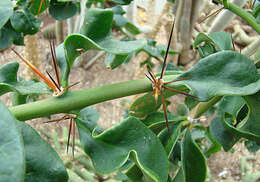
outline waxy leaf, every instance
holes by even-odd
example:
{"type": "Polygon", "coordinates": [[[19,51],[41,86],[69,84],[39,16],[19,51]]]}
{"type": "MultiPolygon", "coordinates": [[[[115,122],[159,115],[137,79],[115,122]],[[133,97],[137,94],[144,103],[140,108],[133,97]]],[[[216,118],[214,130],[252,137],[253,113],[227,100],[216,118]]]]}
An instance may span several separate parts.
{"type": "Polygon", "coordinates": [[[113,69],[119,66],[127,59],[128,55],[117,55],[108,53],[106,56],[105,63],[107,68],[109,69],[113,69]]]}
{"type": "MultiPolygon", "coordinates": [[[[130,115],[133,116],[141,118],[143,118],[149,114],[150,114],[156,111],[160,108],[161,104],[161,98],[159,95],[158,100],[156,105],[155,100],[155,98],[153,92],[150,92],[138,98],[131,103],[129,110],[130,115]]],[[[165,89],[164,92],[164,97],[165,99],[172,96],[178,94],[175,92],[173,92],[165,89]]],[[[181,87],[174,87],[175,89],[177,88],[182,91],[185,90],[181,87]]]]}
{"type": "Polygon", "coordinates": [[[208,35],[202,32],[196,36],[193,46],[194,48],[198,48],[199,53],[201,57],[205,57],[218,51],[225,50],[230,50],[232,45],[232,39],[231,34],[230,34],[226,32],[215,32],[208,35]],[[206,43],[203,45],[199,45],[203,42],[206,43]]]}
{"type": "Polygon", "coordinates": [[[135,51],[142,49],[146,45],[146,40],[142,39],[131,41],[119,41],[114,38],[111,34],[111,29],[113,18],[113,11],[108,9],[100,9],[92,8],[87,11],[83,25],[80,31],[81,34],[73,34],[67,37],[68,38],[64,41],[64,45],[66,56],[67,64],[66,71],[64,71],[65,75],[62,75],[62,85],[65,86],[67,85],[67,81],[71,66],[76,58],[83,52],[87,51],[91,49],[107,51],[105,52],[112,54],[116,56],[120,55],[127,56],[135,51]]]}
{"type": "Polygon", "coordinates": [[[221,144],[226,151],[228,150],[242,137],[255,141],[259,143],[260,141],[259,129],[258,125],[260,125],[257,118],[259,117],[257,111],[259,107],[259,93],[251,96],[245,96],[243,100],[241,97],[227,97],[221,102],[220,107],[221,108],[219,116],[211,122],[211,130],[213,135],[221,144]],[[246,112],[245,118],[239,118],[239,114],[243,111],[242,108],[246,102],[249,110],[247,114],[246,112]]]}
{"type": "Polygon", "coordinates": [[[8,92],[17,92],[22,95],[41,94],[47,94],[51,93],[47,86],[44,83],[32,81],[33,80],[29,81],[20,80],[22,81],[17,81],[17,73],[19,66],[20,65],[16,62],[11,62],[13,63],[8,63],[0,67],[0,95],[2,95],[8,92]]]}
{"type": "Polygon", "coordinates": [[[69,18],[73,16],[77,13],[77,6],[76,2],[55,2],[55,0],[52,0],[50,4],[49,11],[50,15],[57,20],[64,20],[69,18]]]}
{"type": "Polygon", "coordinates": [[[0,3],[0,18],[1,16],[0,23],[0,29],[4,26],[10,17],[12,16],[13,12],[13,5],[11,1],[12,0],[1,0],[0,3]]]}
{"type": "Polygon", "coordinates": [[[175,82],[170,85],[178,85],[183,84],[192,90],[192,94],[198,97],[198,101],[207,101],[212,98],[216,96],[229,95],[248,95],[256,93],[260,88],[260,76],[252,60],[244,56],[239,53],[231,51],[221,51],[206,57],[200,60],[195,66],[185,73],[181,75],[178,79],[185,78],[191,78],[179,82],[175,82]]]}
{"type": "Polygon", "coordinates": [[[110,1],[121,5],[126,5],[130,4],[133,0],[112,0],[110,1]]]}
{"type": "Polygon", "coordinates": [[[17,32],[22,32],[25,34],[34,34],[39,31],[40,26],[41,22],[42,21],[38,18],[35,18],[33,14],[27,9],[21,9],[14,11],[14,12],[10,19],[13,27],[17,32]]]}
{"type": "Polygon", "coordinates": [[[23,140],[21,136],[19,128],[17,127],[16,120],[12,115],[10,111],[7,108],[1,101],[0,103],[0,111],[1,115],[0,120],[0,131],[1,135],[0,140],[0,181],[6,182],[9,181],[24,181],[25,165],[24,155],[23,140]]]}
{"type": "Polygon", "coordinates": [[[177,124],[170,126],[170,133],[169,133],[167,128],[164,129],[158,136],[162,143],[164,147],[168,157],[169,159],[177,142],[181,133],[182,123],[177,123],[177,124]]]}
{"type": "MultiPolygon", "coordinates": [[[[155,112],[150,114],[143,120],[142,120],[145,125],[149,127],[156,135],[163,131],[164,134],[164,129],[166,128],[166,124],[165,117],[163,112],[155,112]]],[[[179,116],[175,116],[170,113],[167,113],[168,121],[170,126],[181,122],[187,119],[186,117],[179,116]]],[[[169,135],[168,138],[169,140],[169,135]]]]}
{"type": "Polygon", "coordinates": [[[184,174],[185,178],[185,182],[204,182],[206,179],[207,170],[206,161],[204,156],[192,138],[190,133],[189,129],[186,129],[186,132],[185,132],[182,144],[182,150],[181,154],[182,162],[182,167],[184,174]]]}
{"type": "Polygon", "coordinates": [[[17,45],[23,45],[23,37],[22,33],[16,32],[13,28],[9,20],[0,30],[0,49],[9,47],[12,43],[16,44],[17,45]]]}
{"type": "Polygon", "coordinates": [[[233,146],[240,138],[239,136],[234,134],[229,130],[225,127],[222,116],[221,115],[216,117],[211,121],[210,126],[210,130],[213,136],[222,146],[225,151],[229,151],[233,146]]]}
{"type": "Polygon", "coordinates": [[[148,129],[141,121],[133,117],[129,117],[121,122],[117,125],[110,128],[102,133],[98,135],[93,135],[91,130],[82,122],[78,119],[76,119],[80,137],[80,139],[86,153],[92,160],[93,165],[99,173],[110,173],[117,170],[124,165],[129,157],[136,163],[138,167],[142,172],[144,176],[150,180],[150,182],[154,181],[157,182],[166,182],[168,177],[168,162],[167,157],[162,145],[159,140],[153,132],[148,129]]]}
{"type": "Polygon", "coordinates": [[[40,136],[34,129],[27,124],[23,122],[18,122],[18,125],[21,130],[22,135],[24,143],[25,156],[26,160],[26,171],[25,182],[33,182],[37,181],[46,182],[64,182],[68,181],[68,175],[66,171],[65,167],[59,156],[53,148],[44,140],[40,136]]]}
{"type": "Polygon", "coordinates": [[[31,2],[31,3],[29,7],[30,12],[34,15],[36,15],[40,14],[46,10],[49,6],[50,2],[49,4],[49,0],[34,0],[32,1],[31,2]]]}

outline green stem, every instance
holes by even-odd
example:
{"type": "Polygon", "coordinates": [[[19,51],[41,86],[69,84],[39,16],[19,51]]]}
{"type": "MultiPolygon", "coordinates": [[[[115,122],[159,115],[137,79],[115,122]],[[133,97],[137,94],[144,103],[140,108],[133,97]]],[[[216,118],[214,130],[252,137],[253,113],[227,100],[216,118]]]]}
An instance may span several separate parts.
{"type": "Polygon", "coordinates": [[[223,0],[223,4],[225,8],[229,10],[239,16],[249,24],[254,30],[260,34],[260,26],[256,21],[254,17],[250,14],[248,13],[244,10],[237,6],[233,4],[228,2],[227,0],[223,0]]]}
{"type": "Polygon", "coordinates": [[[199,117],[204,113],[218,102],[222,97],[223,96],[219,96],[215,97],[209,101],[207,102],[203,102],[199,103],[190,113],[192,114],[190,114],[192,118],[197,118],[199,117]]]}
{"type": "MultiPolygon", "coordinates": [[[[68,113],[69,111],[81,109],[87,106],[93,105],[102,102],[123,97],[142,93],[152,91],[152,86],[151,82],[147,79],[138,79],[140,80],[135,80],[123,82],[118,83],[99,87],[79,91],[69,92],[59,97],[51,97],[46,99],[31,103],[21,105],[8,108],[11,109],[10,110],[17,119],[22,121],[40,117],[47,116],[52,114],[63,113],[68,113]]],[[[165,76],[165,79],[174,79],[178,75],[173,75],[171,76],[165,76]]]]}

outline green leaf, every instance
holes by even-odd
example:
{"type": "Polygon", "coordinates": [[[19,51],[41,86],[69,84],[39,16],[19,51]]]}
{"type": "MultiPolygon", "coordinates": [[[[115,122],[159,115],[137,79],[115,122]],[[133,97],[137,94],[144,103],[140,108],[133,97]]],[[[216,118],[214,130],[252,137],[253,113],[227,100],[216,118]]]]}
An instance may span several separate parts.
{"type": "Polygon", "coordinates": [[[0,104],[0,111],[1,115],[0,120],[0,131],[1,135],[0,142],[0,181],[11,181],[24,181],[25,165],[24,154],[23,141],[21,136],[20,131],[16,124],[16,120],[12,115],[10,111],[7,108],[1,101],[0,104]]]}
{"type": "Polygon", "coordinates": [[[31,2],[31,3],[29,7],[30,12],[34,15],[36,15],[40,14],[46,10],[49,6],[50,2],[49,4],[49,0],[34,0],[32,1],[31,2]]]}
{"type": "Polygon", "coordinates": [[[200,47],[198,46],[203,42],[204,42],[209,45],[213,45],[216,49],[217,51],[226,50],[230,50],[232,47],[232,39],[231,34],[224,32],[215,32],[208,35],[202,32],[195,37],[194,44],[193,43],[194,48],[200,47]]]}
{"type": "Polygon", "coordinates": [[[23,122],[18,122],[18,126],[20,127],[22,134],[24,142],[24,146],[26,161],[26,171],[25,182],[33,182],[37,181],[46,182],[63,182],[68,181],[68,175],[66,171],[65,167],[62,161],[59,156],[53,148],[44,140],[40,136],[34,129],[27,124],[23,122]]]}
{"type": "Polygon", "coordinates": [[[91,132],[89,128],[77,119],[76,120],[79,132],[81,142],[87,155],[91,158],[94,168],[100,173],[110,173],[122,167],[129,157],[137,164],[138,168],[142,171],[143,175],[151,181],[160,182],[166,182],[168,177],[168,164],[167,157],[162,145],[159,140],[153,132],[148,129],[142,122],[137,119],[133,117],[129,117],[121,122],[117,125],[110,128],[101,134],[99,135],[91,135],[91,132]]]}
{"type": "Polygon", "coordinates": [[[230,51],[221,51],[206,57],[202,59],[193,67],[188,71],[180,76],[178,79],[185,78],[190,78],[188,79],[170,84],[171,85],[185,85],[192,90],[192,94],[198,97],[198,101],[207,101],[216,96],[229,95],[248,95],[256,93],[260,88],[260,76],[252,60],[236,52],[230,51]]]}
{"type": "Polygon", "coordinates": [[[182,144],[182,155],[181,153],[182,159],[182,167],[184,174],[185,178],[185,182],[204,182],[206,179],[207,174],[207,170],[206,161],[204,156],[197,145],[196,144],[191,137],[191,135],[189,129],[186,129],[186,130],[182,144]]]}
{"type": "Polygon", "coordinates": [[[206,150],[204,153],[206,155],[214,154],[215,153],[221,150],[221,146],[219,142],[214,138],[211,132],[210,127],[207,127],[206,134],[207,139],[208,139],[211,144],[210,145],[206,150]]]}
{"type": "Polygon", "coordinates": [[[187,115],[189,111],[188,107],[184,104],[180,103],[181,104],[178,104],[175,113],[176,111],[176,115],[183,116],[187,115]]]}
{"type": "Polygon", "coordinates": [[[229,151],[233,146],[240,138],[240,137],[235,134],[234,134],[229,130],[225,127],[227,126],[223,124],[223,118],[221,115],[216,117],[211,121],[210,126],[210,131],[215,139],[220,143],[225,151],[229,151]]]}
{"type": "MultiPolygon", "coordinates": [[[[221,126],[223,131],[221,133],[220,138],[217,134],[215,137],[222,145],[225,150],[226,150],[233,146],[233,145],[238,139],[242,137],[250,140],[255,141],[260,144],[260,123],[258,119],[260,117],[258,112],[260,108],[260,93],[256,93],[258,94],[248,96],[244,96],[248,109],[248,112],[244,119],[242,117],[242,121],[238,123],[237,122],[239,116],[238,114],[236,119],[231,115],[227,113],[224,114],[220,117],[218,117],[218,123],[222,123],[221,126]],[[231,145],[226,145],[226,144],[230,144],[231,145]]],[[[217,128],[215,132],[216,134],[217,132],[217,128]]],[[[212,129],[214,128],[213,126],[212,129]]]]}
{"type": "Polygon", "coordinates": [[[260,148],[260,146],[254,141],[247,141],[249,140],[245,141],[245,145],[248,150],[248,151],[253,153],[258,151],[260,148]]]}
{"type": "MultiPolygon", "coordinates": [[[[157,105],[155,102],[155,98],[153,92],[150,92],[138,98],[131,103],[129,110],[130,115],[133,116],[137,117],[142,118],[148,115],[149,114],[154,112],[160,108],[161,104],[161,97],[159,94],[157,105]]],[[[174,95],[178,93],[176,93],[168,90],[164,90],[164,97],[165,99],[174,95]]],[[[180,88],[182,87],[178,87],[179,90],[184,90],[180,88]]]]}
{"type": "Polygon", "coordinates": [[[99,118],[99,114],[96,109],[89,107],[87,107],[83,109],[80,112],[80,114],[81,118],[77,118],[92,132],[97,126],[97,122],[99,118]]]}
{"type": "Polygon", "coordinates": [[[177,123],[177,124],[170,126],[170,133],[169,133],[167,128],[166,128],[161,132],[160,132],[158,136],[162,143],[168,156],[169,159],[173,151],[173,149],[178,140],[181,133],[182,123],[177,123]]]}
{"type": "Polygon", "coordinates": [[[224,96],[219,105],[218,114],[216,118],[211,121],[210,128],[210,132],[215,139],[222,145],[225,151],[226,151],[230,150],[233,146],[239,139],[240,137],[235,134],[232,134],[228,128],[226,128],[223,119],[225,118],[221,117],[226,113],[230,114],[233,118],[237,118],[236,117],[243,106],[244,106],[245,102],[243,98],[239,96],[224,96]]]}
{"type": "Polygon", "coordinates": [[[127,60],[128,55],[117,55],[109,53],[106,56],[105,63],[107,68],[109,69],[113,69],[119,66],[126,60],[127,60]]]}
{"type": "Polygon", "coordinates": [[[34,81],[27,81],[23,80],[17,81],[17,73],[19,66],[20,65],[16,62],[11,62],[13,63],[8,63],[0,67],[0,95],[2,95],[8,92],[12,92],[13,91],[17,92],[22,95],[41,94],[47,94],[51,93],[47,86],[43,83],[34,81]]]}
{"type": "MultiPolygon", "coordinates": [[[[143,123],[150,128],[156,135],[163,131],[166,127],[166,122],[165,117],[163,112],[155,112],[150,114],[143,120],[143,123]]],[[[186,120],[186,117],[179,116],[175,116],[169,113],[167,113],[169,125],[175,125],[175,124],[180,122],[186,120]]]]}
{"type": "Polygon", "coordinates": [[[181,167],[178,171],[178,172],[175,177],[174,176],[173,182],[185,182],[185,179],[182,168],[181,167]]]}
{"type": "Polygon", "coordinates": [[[22,32],[25,34],[34,34],[39,31],[40,26],[41,22],[42,21],[38,18],[35,18],[33,14],[27,9],[19,9],[15,11],[14,12],[10,19],[13,27],[17,32],[22,32]]]}
{"type": "Polygon", "coordinates": [[[0,49],[1,49],[9,47],[12,43],[18,44],[22,42],[23,44],[23,35],[20,33],[15,31],[11,25],[10,21],[8,21],[0,30],[0,49]]]}
{"type": "Polygon", "coordinates": [[[111,0],[111,2],[113,2],[117,4],[123,5],[127,5],[131,3],[133,0],[111,0]]]}
{"type": "Polygon", "coordinates": [[[111,34],[111,29],[113,18],[113,11],[108,9],[100,9],[92,8],[87,11],[83,25],[80,31],[81,34],[73,34],[67,37],[67,38],[64,42],[65,54],[66,52],[67,67],[65,73],[62,78],[62,82],[63,86],[66,86],[68,77],[70,70],[71,66],[76,58],[80,55],[81,51],[87,51],[91,49],[99,50],[103,50],[108,53],[113,54],[117,56],[120,55],[125,56],[130,54],[143,48],[146,44],[146,40],[142,39],[131,41],[119,41],[114,38],[111,34]]]}
{"type": "Polygon", "coordinates": [[[0,23],[0,29],[7,23],[8,19],[12,16],[13,12],[13,5],[11,1],[9,0],[1,0],[0,3],[0,18],[1,16],[0,23]]]}
{"type": "Polygon", "coordinates": [[[64,20],[69,18],[73,16],[77,13],[77,6],[76,2],[65,2],[67,3],[51,1],[50,5],[49,10],[50,15],[57,20],[64,20]]]}

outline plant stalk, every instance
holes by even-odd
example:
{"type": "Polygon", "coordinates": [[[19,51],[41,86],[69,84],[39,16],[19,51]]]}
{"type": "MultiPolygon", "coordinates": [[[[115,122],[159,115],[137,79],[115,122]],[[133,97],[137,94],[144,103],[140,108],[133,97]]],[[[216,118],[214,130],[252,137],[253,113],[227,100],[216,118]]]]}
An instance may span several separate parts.
{"type": "Polygon", "coordinates": [[[189,115],[193,118],[197,118],[201,116],[204,113],[218,102],[222,97],[223,96],[217,96],[207,102],[202,102],[197,105],[193,110],[191,110],[189,115]]]}
{"type": "Polygon", "coordinates": [[[260,34],[260,25],[258,24],[253,16],[245,11],[234,4],[230,3],[226,0],[223,0],[223,4],[225,8],[230,10],[232,12],[239,16],[249,24],[254,30],[260,34]]]}
{"type": "MultiPolygon", "coordinates": [[[[146,79],[137,79],[139,80],[134,80],[98,87],[80,91],[68,92],[63,95],[59,97],[52,97],[42,100],[30,103],[12,107],[9,108],[10,110],[17,119],[22,121],[40,117],[47,116],[52,114],[63,113],[67,113],[73,110],[81,109],[87,106],[93,105],[102,102],[123,97],[142,93],[152,91],[152,85],[150,81],[146,79]]],[[[172,76],[165,76],[166,79],[175,79],[176,75],[172,76]]]]}

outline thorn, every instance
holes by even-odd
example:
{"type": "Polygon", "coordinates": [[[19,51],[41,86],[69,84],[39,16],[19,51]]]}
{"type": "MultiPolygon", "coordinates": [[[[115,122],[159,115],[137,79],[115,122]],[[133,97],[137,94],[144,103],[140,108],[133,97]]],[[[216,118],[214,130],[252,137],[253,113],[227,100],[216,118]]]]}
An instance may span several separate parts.
{"type": "Polygon", "coordinates": [[[167,47],[165,55],[162,69],[160,77],[161,80],[163,78],[164,70],[165,70],[166,62],[170,46],[172,38],[174,27],[175,23],[175,19],[174,19],[170,34],[170,35],[167,47]]]}
{"type": "Polygon", "coordinates": [[[166,125],[168,129],[168,134],[170,134],[170,129],[168,119],[166,107],[165,100],[163,94],[163,90],[161,90],[161,98],[164,112],[164,114],[166,121],[166,125]]]}
{"type": "Polygon", "coordinates": [[[183,92],[173,88],[165,86],[164,84],[162,87],[171,91],[174,92],[185,95],[185,96],[189,96],[195,98],[199,98],[196,96],[192,95],[185,92],[183,92]]]}

